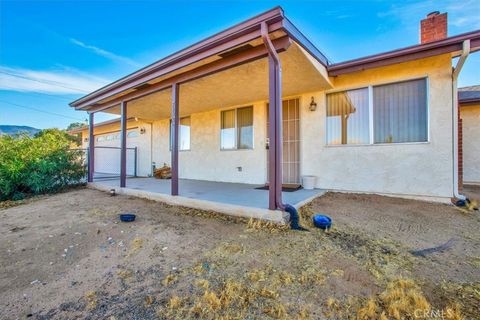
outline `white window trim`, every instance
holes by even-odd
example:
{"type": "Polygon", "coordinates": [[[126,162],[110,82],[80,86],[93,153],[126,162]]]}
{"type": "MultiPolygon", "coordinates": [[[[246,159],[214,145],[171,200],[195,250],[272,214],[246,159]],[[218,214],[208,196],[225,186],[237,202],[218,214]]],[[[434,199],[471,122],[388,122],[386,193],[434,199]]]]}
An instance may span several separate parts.
{"type": "Polygon", "coordinates": [[[229,108],[220,110],[220,145],[220,151],[247,151],[254,150],[255,148],[255,128],[254,123],[255,115],[254,113],[255,109],[254,105],[244,105],[246,106],[241,106],[233,108],[229,108]],[[251,106],[252,110],[252,147],[250,148],[238,148],[238,119],[237,112],[238,114],[238,109],[246,108],[251,106]],[[230,111],[234,110],[235,112],[235,128],[234,133],[235,137],[235,147],[233,148],[222,148],[221,132],[222,128],[222,112],[230,111]]]}
{"type": "Polygon", "coordinates": [[[365,86],[355,86],[346,88],[329,90],[325,91],[325,106],[327,106],[327,95],[329,94],[353,90],[368,88],[369,127],[369,136],[370,140],[369,143],[359,144],[328,144],[327,129],[327,118],[326,113],[324,118],[325,136],[324,140],[325,144],[324,146],[328,148],[349,147],[383,146],[412,145],[423,145],[431,143],[430,127],[431,123],[430,114],[430,80],[428,75],[423,76],[398,79],[390,81],[378,82],[365,86]],[[409,142],[378,143],[374,143],[373,104],[373,87],[392,84],[417,80],[420,80],[425,78],[426,84],[426,102],[427,124],[427,141],[409,142]]]}

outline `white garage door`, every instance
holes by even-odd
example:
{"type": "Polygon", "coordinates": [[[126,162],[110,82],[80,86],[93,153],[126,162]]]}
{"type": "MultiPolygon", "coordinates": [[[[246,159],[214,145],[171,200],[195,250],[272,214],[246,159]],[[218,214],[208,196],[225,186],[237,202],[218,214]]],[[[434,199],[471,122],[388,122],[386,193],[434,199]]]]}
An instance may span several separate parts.
{"type": "MultiPolygon", "coordinates": [[[[95,145],[94,166],[95,176],[99,177],[104,176],[120,176],[120,156],[121,152],[120,145],[120,131],[97,135],[95,135],[95,145]]],[[[127,131],[127,176],[136,176],[136,153],[137,141],[139,137],[138,129],[132,129],[127,131]]]]}

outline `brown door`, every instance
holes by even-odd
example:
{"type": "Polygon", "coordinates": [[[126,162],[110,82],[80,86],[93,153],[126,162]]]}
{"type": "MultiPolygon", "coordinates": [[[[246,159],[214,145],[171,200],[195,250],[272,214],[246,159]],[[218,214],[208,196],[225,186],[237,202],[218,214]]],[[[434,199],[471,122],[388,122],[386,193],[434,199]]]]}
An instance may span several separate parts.
{"type": "MultiPolygon", "coordinates": [[[[283,184],[296,184],[300,183],[300,138],[299,99],[282,100],[282,114],[283,122],[282,120],[283,138],[283,153],[282,158],[283,184]]],[[[267,136],[269,139],[269,126],[268,117],[269,111],[267,106],[267,136]]],[[[268,150],[267,152],[267,168],[268,166],[268,150]]],[[[267,179],[269,170],[267,170],[267,179]]]]}

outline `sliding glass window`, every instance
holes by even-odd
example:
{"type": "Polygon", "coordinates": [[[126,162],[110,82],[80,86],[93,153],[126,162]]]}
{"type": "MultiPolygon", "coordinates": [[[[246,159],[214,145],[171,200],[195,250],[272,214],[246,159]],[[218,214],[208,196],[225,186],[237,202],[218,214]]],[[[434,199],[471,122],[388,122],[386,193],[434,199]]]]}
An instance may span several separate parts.
{"type": "Polygon", "coordinates": [[[327,95],[327,144],[331,145],[348,144],[369,144],[369,116],[368,93],[368,88],[351,90],[334,93],[327,95]]]}
{"type": "Polygon", "coordinates": [[[221,149],[224,150],[247,149],[253,149],[253,107],[249,106],[236,109],[221,111],[221,149]]]}
{"type": "MultiPolygon", "coordinates": [[[[179,150],[181,151],[190,150],[191,124],[191,118],[189,117],[184,117],[180,119],[179,126],[179,150]]],[[[172,122],[170,120],[170,150],[172,150],[172,132],[173,128],[172,126],[172,122]]]]}
{"type": "Polygon", "coordinates": [[[428,142],[428,116],[427,93],[427,78],[418,79],[370,87],[327,94],[326,129],[327,145],[362,144],[376,144],[395,143],[428,142]]]}

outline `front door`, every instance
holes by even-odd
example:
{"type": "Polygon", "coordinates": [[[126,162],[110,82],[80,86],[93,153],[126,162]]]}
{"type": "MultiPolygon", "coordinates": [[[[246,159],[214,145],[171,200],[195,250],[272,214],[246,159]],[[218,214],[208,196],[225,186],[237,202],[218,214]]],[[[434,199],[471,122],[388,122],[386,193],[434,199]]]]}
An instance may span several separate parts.
{"type": "MultiPolygon", "coordinates": [[[[300,138],[299,99],[296,99],[282,100],[282,114],[283,146],[282,163],[283,179],[282,184],[300,184],[300,138]]],[[[268,118],[269,110],[267,104],[267,137],[269,137],[269,123],[268,118]]],[[[267,169],[268,165],[268,150],[267,152],[267,169]]],[[[269,170],[267,170],[267,178],[268,174],[269,170]]]]}

